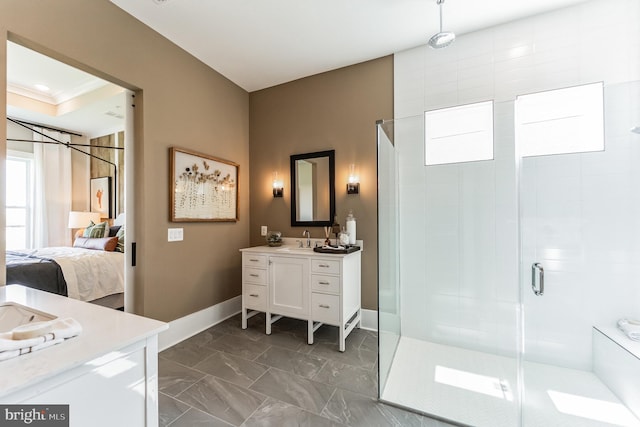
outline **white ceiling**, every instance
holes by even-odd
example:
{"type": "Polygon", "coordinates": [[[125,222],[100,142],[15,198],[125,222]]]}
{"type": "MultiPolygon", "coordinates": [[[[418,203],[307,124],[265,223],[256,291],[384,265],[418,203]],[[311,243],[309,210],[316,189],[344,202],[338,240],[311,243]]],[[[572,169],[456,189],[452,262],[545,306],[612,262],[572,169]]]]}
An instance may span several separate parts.
{"type": "MultiPolygon", "coordinates": [[[[430,36],[438,32],[439,18],[436,0],[112,0],[110,1],[175,43],[246,90],[250,92],[322,72],[391,54],[426,43],[430,36]]],[[[510,21],[579,3],[586,0],[448,0],[443,4],[444,28],[460,35],[510,21]]]]}
{"type": "Polygon", "coordinates": [[[7,116],[34,123],[46,125],[83,134],[89,137],[100,136],[124,129],[124,111],[125,93],[122,88],[84,72],[14,43],[8,42],[7,47],[7,89],[8,95],[7,116]],[[35,84],[43,84],[49,87],[48,91],[36,89],[35,84]]]}

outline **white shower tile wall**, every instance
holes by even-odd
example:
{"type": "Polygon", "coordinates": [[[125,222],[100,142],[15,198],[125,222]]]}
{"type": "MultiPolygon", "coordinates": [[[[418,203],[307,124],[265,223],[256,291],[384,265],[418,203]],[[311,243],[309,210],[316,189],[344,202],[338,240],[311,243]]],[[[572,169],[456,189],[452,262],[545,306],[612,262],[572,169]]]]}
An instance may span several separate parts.
{"type": "Polygon", "coordinates": [[[399,152],[401,287],[402,331],[405,336],[510,356],[517,352],[518,335],[517,324],[520,296],[522,292],[525,316],[525,357],[529,360],[591,370],[591,326],[611,323],[621,316],[640,316],[640,195],[634,183],[640,182],[640,137],[629,132],[640,116],[640,25],[640,0],[599,0],[460,36],[454,44],[441,51],[422,46],[394,55],[394,109],[396,116],[396,146],[399,152]],[[605,152],[525,158],[521,164],[520,207],[518,201],[512,103],[517,95],[596,82],[605,82],[605,152]],[[424,111],[481,101],[495,99],[495,160],[424,167],[424,111]],[[541,261],[547,274],[545,297],[535,297],[530,289],[530,264],[541,261]],[[521,290],[518,284],[518,237],[522,239],[521,290]],[[520,208],[521,234],[517,234],[520,208]],[[611,35],[615,33],[615,49],[611,43],[611,35]]]}

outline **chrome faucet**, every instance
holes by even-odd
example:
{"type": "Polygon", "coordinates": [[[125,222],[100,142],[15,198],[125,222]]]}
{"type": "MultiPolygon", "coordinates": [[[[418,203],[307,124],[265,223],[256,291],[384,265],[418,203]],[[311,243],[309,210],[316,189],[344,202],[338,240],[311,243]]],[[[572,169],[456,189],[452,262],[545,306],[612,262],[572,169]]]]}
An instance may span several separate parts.
{"type": "Polygon", "coordinates": [[[303,237],[306,237],[307,241],[307,243],[306,247],[310,248],[311,247],[310,232],[308,230],[304,230],[303,233],[303,237]]]}

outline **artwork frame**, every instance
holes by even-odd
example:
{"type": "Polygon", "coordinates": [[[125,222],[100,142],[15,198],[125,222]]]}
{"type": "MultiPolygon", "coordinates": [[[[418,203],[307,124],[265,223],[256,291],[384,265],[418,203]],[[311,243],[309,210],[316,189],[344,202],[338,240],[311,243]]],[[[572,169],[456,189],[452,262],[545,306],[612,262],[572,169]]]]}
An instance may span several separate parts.
{"type": "Polygon", "coordinates": [[[103,177],[90,178],[90,212],[100,212],[103,218],[112,218],[111,176],[105,176],[103,177]]]}
{"type": "Polygon", "coordinates": [[[170,171],[169,194],[170,194],[169,217],[171,222],[235,222],[239,221],[238,212],[238,192],[239,165],[231,161],[190,150],[176,147],[169,147],[170,171]]]}

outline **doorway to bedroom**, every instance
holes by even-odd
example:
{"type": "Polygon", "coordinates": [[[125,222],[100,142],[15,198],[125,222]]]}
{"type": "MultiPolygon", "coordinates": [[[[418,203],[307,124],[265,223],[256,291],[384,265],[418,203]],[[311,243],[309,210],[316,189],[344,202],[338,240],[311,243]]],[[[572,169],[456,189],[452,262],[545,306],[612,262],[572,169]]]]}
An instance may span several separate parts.
{"type": "MultiPolygon", "coordinates": [[[[125,196],[132,197],[133,183],[125,178],[125,165],[133,166],[133,92],[16,43],[8,41],[7,47],[7,138],[5,215],[6,221],[6,284],[17,283],[114,308],[133,311],[132,293],[125,290],[133,289],[132,254],[126,251],[124,223],[133,220],[132,204],[127,204],[125,196]]],[[[130,226],[126,238],[132,240],[130,226]]]]}

